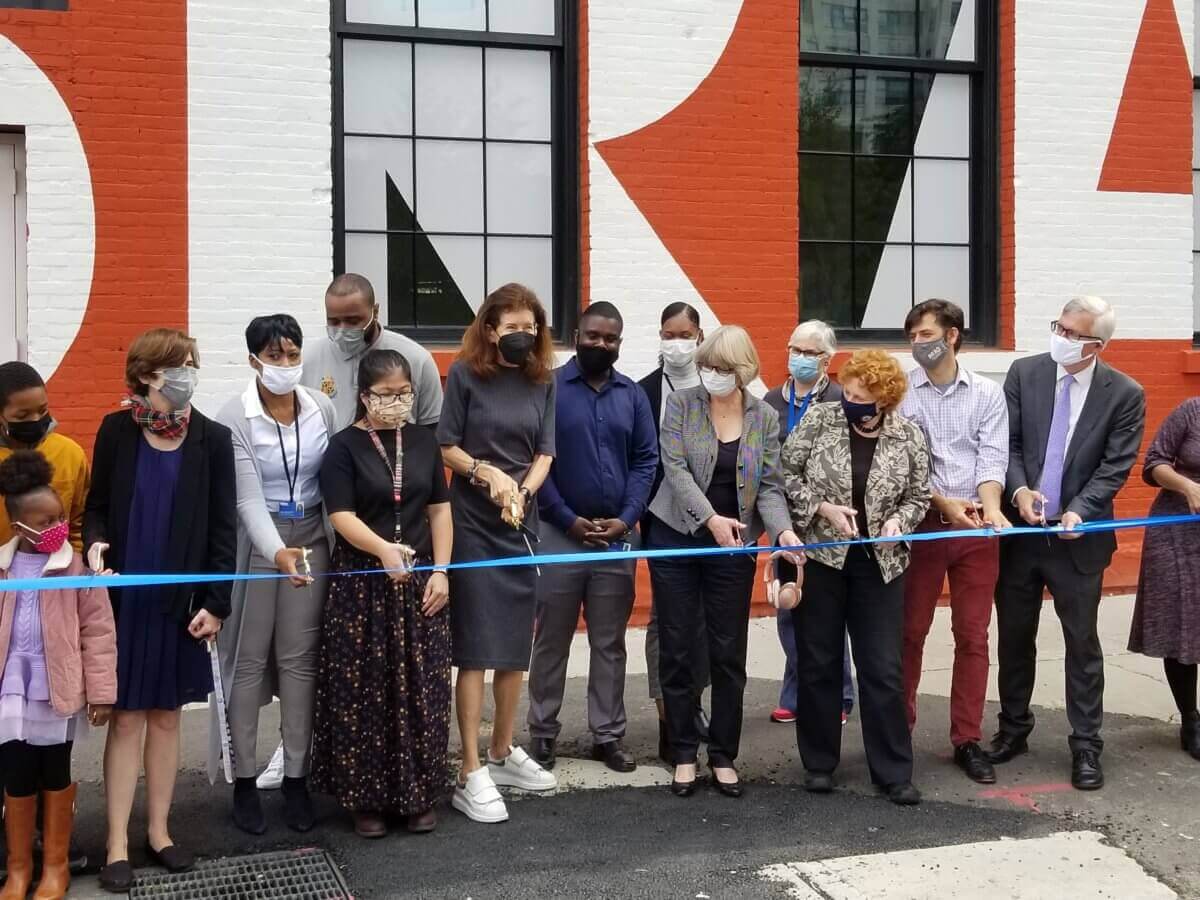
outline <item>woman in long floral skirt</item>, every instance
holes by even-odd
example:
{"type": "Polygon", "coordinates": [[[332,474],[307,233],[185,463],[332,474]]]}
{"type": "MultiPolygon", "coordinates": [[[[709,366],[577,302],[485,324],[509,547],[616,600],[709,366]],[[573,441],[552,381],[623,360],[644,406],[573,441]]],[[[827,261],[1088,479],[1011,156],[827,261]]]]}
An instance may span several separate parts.
{"type": "Polygon", "coordinates": [[[394,350],[373,350],[364,357],[359,367],[359,408],[355,423],[332,438],[321,468],[321,489],[337,538],[332,558],[329,594],[322,627],[314,732],[313,787],[334,796],[354,817],[355,831],[364,838],[382,837],[387,832],[386,815],[405,816],[408,831],[425,833],[436,828],[435,802],[448,788],[447,752],[451,698],[448,581],[444,571],[404,573],[400,544],[413,548],[416,565],[445,566],[450,560],[453,536],[447,487],[438,445],[432,431],[408,422],[413,402],[410,365],[394,350]]]}

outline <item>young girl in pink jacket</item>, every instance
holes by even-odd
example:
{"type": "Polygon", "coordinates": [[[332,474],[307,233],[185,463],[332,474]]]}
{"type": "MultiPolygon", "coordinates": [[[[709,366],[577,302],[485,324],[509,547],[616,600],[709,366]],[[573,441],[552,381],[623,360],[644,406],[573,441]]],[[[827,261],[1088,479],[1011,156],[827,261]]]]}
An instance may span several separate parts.
{"type": "MultiPolygon", "coordinates": [[[[73,822],[76,787],[71,778],[70,757],[78,717],[85,709],[92,725],[105,725],[116,697],[116,640],[112,611],[105,589],[53,589],[9,591],[0,589],[0,768],[5,778],[5,829],[8,848],[6,881],[0,900],[24,900],[33,876],[33,844],[39,791],[43,802],[43,866],[34,900],[64,897],[69,886],[68,851],[73,822]]],[[[51,486],[53,471],[46,459],[34,450],[18,450],[0,464],[0,489],[15,537],[0,547],[0,580],[86,575],[83,560],[67,541],[69,526],[62,502],[51,486]]]]}

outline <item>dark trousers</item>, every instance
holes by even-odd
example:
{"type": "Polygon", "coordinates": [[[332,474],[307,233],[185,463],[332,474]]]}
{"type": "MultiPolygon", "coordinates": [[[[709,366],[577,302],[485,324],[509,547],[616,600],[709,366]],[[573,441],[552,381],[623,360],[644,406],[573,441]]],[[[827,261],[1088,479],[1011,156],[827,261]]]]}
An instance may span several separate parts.
{"type": "Polygon", "coordinates": [[[0,769],[4,774],[4,791],[13,798],[30,797],[44,791],[62,791],[71,785],[71,762],[72,742],[45,746],[37,746],[21,741],[10,741],[0,745],[0,769]]]}
{"type": "Polygon", "coordinates": [[[912,745],[905,712],[902,661],[904,605],[904,575],[884,584],[873,555],[864,546],[851,547],[844,568],[839,570],[810,559],[805,567],[804,599],[792,614],[798,657],[797,744],[806,770],[830,774],[839,764],[842,732],[841,718],[844,633],[849,631],[859,690],[859,707],[867,759],[873,781],[883,786],[912,781],[912,745]]]}
{"type": "MultiPolygon", "coordinates": [[[[676,764],[696,763],[699,741],[695,718],[696,683],[693,658],[697,615],[703,615],[712,688],[708,752],[709,763],[722,767],[731,765],[738,755],[742,725],[750,603],[756,566],[754,558],[746,554],[692,557],[683,559],[659,558],[648,561],[657,610],[659,637],[659,672],[669,736],[676,764]]],[[[706,529],[696,536],[687,536],[656,522],[647,541],[654,549],[716,546],[706,529]]]]}
{"type": "Polygon", "coordinates": [[[995,598],[998,629],[998,685],[1001,703],[999,731],[1013,740],[1025,739],[1035,725],[1030,705],[1036,676],[1036,642],[1044,591],[1049,588],[1063,632],[1066,652],[1066,710],[1073,731],[1068,741],[1072,750],[1102,750],[1101,728],[1103,715],[1104,661],[1096,624],[1104,572],[1081,573],[1072,560],[1066,542],[1053,535],[1024,535],[1002,541],[1000,571],[995,598]]]}
{"type": "MultiPolygon", "coordinates": [[[[998,574],[999,539],[993,537],[913,542],[910,565],[905,576],[904,673],[909,729],[916,723],[916,702],[922,667],[924,646],[945,581],[949,576],[951,624],[955,645],[950,703],[950,738],[954,746],[980,742],[989,667],[988,631],[998,574]]],[[[930,513],[918,531],[923,532],[949,530],[951,526],[941,523],[939,513],[930,513]]]]}

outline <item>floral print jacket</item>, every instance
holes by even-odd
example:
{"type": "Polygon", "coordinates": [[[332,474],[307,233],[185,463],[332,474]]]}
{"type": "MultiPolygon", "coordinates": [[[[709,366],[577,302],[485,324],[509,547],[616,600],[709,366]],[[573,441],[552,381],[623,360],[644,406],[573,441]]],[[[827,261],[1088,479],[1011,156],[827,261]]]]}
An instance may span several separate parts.
{"type": "MultiPolygon", "coordinates": [[[[817,510],[822,502],[852,507],[852,482],[849,425],[839,403],[821,403],[810,409],[785,442],[781,457],[789,506],[797,535],[806,544],[845,539],[817,510]]],[[[930,466],[925,438],[917,425],[893,411],[885,414],[868,477],[865,495],[869,536],[879,536],[883,526],[891,517],[898,520],[903,534],[912,533],[923,520],[930,505],[930,466]]],[[[902,541],[889,545],[872,545],[885,584],[902,575],[909,563],[909,545],[902,541]]],[[[806,549],[808,557],[840,570],[845,564],[848,546],[806,549]]]]}

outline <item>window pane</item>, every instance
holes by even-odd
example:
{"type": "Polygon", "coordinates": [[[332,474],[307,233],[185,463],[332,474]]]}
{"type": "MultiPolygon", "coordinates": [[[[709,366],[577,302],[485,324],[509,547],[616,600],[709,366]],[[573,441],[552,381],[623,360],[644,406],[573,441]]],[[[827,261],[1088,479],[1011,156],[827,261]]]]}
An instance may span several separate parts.
{"type": "Polygon", "coordinates": [[[488,48],[486,52],[486,84],[487,134],[489,138],[550,141],[551,136],[551,61],[549,52],[498,49],[488,48]]]}
{"type": "Polygon", "coordinates": [[[801,150],[846,151],[851,150],[851,97],[852,70],[817,67],[802,67],[800,78],[800,120],[799,141],[801,150]]]}
{"type": "Polygon", "coordinates": [[[915,220],[915,239],[919,242],[954,243],[969,243],[969,162],[917,159],[914,165],[915,220]]]}
{"type": "Polygon", "coordinates": [[[917,24],[916,0],[861,0],[861,7],[859,27],[862,53],[866,55],[895,56],[916,56],[917,24]]]}
{"type": "Polygon", "coordinates": [[[346,0],[346,18],[348,22],[401,26],[415,26],[415,0],[346,0]]]}
{"type": "Polygon", "coordinates": [[[920,57],[937,60],[948,59],[969,61],[975,59],[975,12],[976,0],[921,0],[919,44],[920,57]]]}
{"type": "Polygon", "coordinates": [[[489,0],[489,27],[492,32],[499,32],[553,35],[555,31],[555,0],[489,0]]]}
{"type": "Polygon", "coordinates": [[[487,183],[487,231],[491,233],[530,234],[550,235],[552,228],[551,169],[551,149],[549,145],[527,144],[508,144],[488,142],[486,149],[487,183]]]}
{"type": "Polygon", "coordinates": [[[436,235],[418,240],[416,257],[417,271],[416,322],[421,326],[449,326],[470,324],[473,318],[473,310],[482,303],[484,262],[483,237],[460,237],[436,235]]]}
{"type": "Polygon", "coordinates": [[[546,308],[549,316],[553,306],[553,241],[549,238],[489,238],[487,252],[487,288],[489,292],[509,282],[518,282],[532,289],[546,308]]]}
{"type": "Polygon", "coordinates": [[[412,259],[413,237],[409,235],[384,235],[346,234],[345,271],[361,273],[371,281],[377,300],[387,319],[386,324],[395,327],[407,327],[413,325],[413,268],[412,259]]]}
{"type": "Polygon", "coordinates": [[[857,49],[856,0],[807,0],[801,3],[801,49],[813,51],[854,53],[857,49]]]}
{"type": "Polygon", "coordinates": [[[482,48],[425,44],[416,44],[415,49],[416,128],[418,135],[479,138],[483,133],[482,78],[482,48]]]}
{"type": "Polygon", "coordinates": [[[418,0],[418,25],[424,28],[440,28],[478,30],[483,31],[486,27],[486,9],[485,0],[418,0]]]}
{"type": "Polygon", "coordinates": [[[856,241],[911,241],[911,202],[907,195],[909,160],[896,158],[860,158],[855,159],[855,174],[854,195],[856,219],[854,237],[856,241]]]}
{"type": "Polygon", "coordinates": [[[345,40],[343,45],[344,125],[345,131],[404,135],[411,134],[412,118],[411,45],[406,43],[374,41],[345,40]]]}
{"type": "Polygon", "coordinates": [[[912,146],[912,115],[911,76],[905,72],[864,70],[857,70],[855,74],[855,151],[865,153],[910,154],[912,146]]]}
{"type": "Polygon", "coordinates": [[[846,240],[851,239],[851,158],[803,154],[800,160],[800,234],[803,239],[846,240]]]}
{"type": "Polygon", "coordinates": [[[800,248],[800,276],[801,286],[799,319],[817,318],[837,327],[850,327],[856,324],[852,320],[851,287],[852,259],[851,244],[813,244],[801,243],[800,248]]]}
{"type": "Polygon", "coordinates": [[[965,247],[940,247],[916,246],[915,254],[916,301],[920,302],[932,298],[946,299],[958,304],[964,311],[969,327],[970,291],[970,250],[965,247]]]}
{"type": "Polygon", "coordinates": [[[345,228],[356,230],[412,229],[412,142],[408,139],[349,137],[345,139],[344,166],[344,194],[345,228]]]}
{"type": "Polygon", "coordinates": [[[966,158],[970,155],[970,76],[941,73],[934,76],[918,77],[915,87],[920,95],[917,105],[920,111],[915,153],[919,156],[946,156],[966,158]]]}
{"type": "Polygon", "coordinates": [[[483,162],[482,143],[420,140],[416,148],[417,180],[416,200],[418,220],[422,228],[429,231],[483,232],[483,162]]]}
{"type": "Polygon", "coordinates": [[[856,249],[856,309],[860,318],[859,328],[902,329],[905,316],[912,305],[913,288],[912,281],[912,247],[907,245],[891,245],[884,247],[860,247],[856,249]]]}

